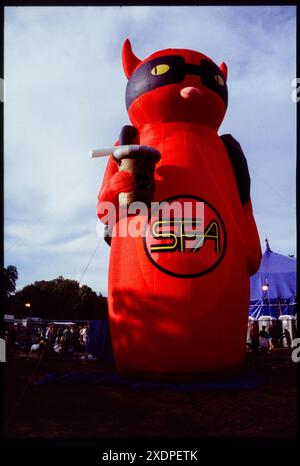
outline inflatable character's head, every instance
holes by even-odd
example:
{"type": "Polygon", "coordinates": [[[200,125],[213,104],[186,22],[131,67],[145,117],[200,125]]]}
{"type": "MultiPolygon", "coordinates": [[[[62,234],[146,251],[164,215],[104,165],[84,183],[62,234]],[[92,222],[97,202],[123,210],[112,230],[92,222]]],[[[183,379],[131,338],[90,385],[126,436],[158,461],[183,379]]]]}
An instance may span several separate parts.
{"type": "Polygon", "coordinates": [[[155,53],[142,61],[137,58],[132,50],[130,42],[127,38],[123,45],[122,54],[123,69],[128,80],[126,91],[126,104],[129,117],[133,125],[139,128],[147,123],[160,122],[183,122],[200,123],[216,129],[220,126],[226,112],[228,96],[226,83],[227,75],[227,68],[224,62],[219,67],[208,57],[201,53],[185,49],[166,49],[155,53]]]}

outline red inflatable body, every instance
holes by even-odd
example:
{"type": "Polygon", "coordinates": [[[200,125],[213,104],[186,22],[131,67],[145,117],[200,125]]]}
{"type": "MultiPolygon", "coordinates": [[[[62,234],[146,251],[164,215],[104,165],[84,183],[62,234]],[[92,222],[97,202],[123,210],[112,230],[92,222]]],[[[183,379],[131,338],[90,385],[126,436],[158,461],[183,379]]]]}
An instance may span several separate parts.
{"type": "MultiPolygon", "coordinates": [[[[250,180],[245,159],[239,143],[229,135],[219,137],[217,132],[225,113],[227,104],[226,65],[217,66],[208,57],[195,51],[176,49],[162,50],[141,61],[134,56],[128,39],[123,45],[123,67],[128,80],[126,99],[129,117],[137,132],[133,143],[155,147],[161,152],[161,159],[156,166],[154,201],[167,201],[183,206],[186,201],[192,206],[188,215],[174,216],[164,222],[164,208],[160,216],[154,211],[142,217],[144,235],[136,237],[112,237],[109,270],[109,316],[113,350],[119,372],[151,376],[178,374],[211,373],[229,373],[240,368],[244,361],[249,304],[249,276],[257,271],[261,258],[261,249],[252,209],[249,190],[250,180]],[[188,230],[192,225],[195,229],[194,234],[188,230]]],[[[98,214],[102,219],[101,202],[108,201],[118,203],[117,193],[132,190],[132,176],[127,172],[119,173],[117,163],[110,157],[99,195],[98,214]]],[[[115,233],[129,219],[119,219],[114,229],[115,233]]]]}

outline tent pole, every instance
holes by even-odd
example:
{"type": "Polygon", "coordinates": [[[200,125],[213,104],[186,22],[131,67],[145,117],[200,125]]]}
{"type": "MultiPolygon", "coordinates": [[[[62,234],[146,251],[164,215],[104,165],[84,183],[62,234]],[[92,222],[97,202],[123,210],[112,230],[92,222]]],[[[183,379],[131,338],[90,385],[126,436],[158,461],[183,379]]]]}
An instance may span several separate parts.
{"type": "Polygon", "coordinates": [[[279,318],[282,314],[282,310],[281,305],[280,298],[277,298],[278,302],[279,314],[279,318]]]}

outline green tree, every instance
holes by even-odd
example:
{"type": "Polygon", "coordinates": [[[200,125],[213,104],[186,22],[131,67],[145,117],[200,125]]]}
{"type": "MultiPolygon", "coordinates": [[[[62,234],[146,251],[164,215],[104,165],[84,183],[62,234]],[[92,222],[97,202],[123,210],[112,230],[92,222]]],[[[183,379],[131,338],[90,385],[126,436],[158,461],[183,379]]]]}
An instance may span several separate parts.
{"type": "Polygon", "coordinates": [[[8,297],[15,293],[16,287],[16,282],[18,278],[18,274],[17,269],[15,266],[10,265],[3,269],[3,283],[4,293],[5,297],[8,297]]]}
{"type": "Polygon", "coordinates": [[[33,317],[40,317],[45,319],[58,320],[88,320],[105,318],[107,314],[107,307],[105,298],[99,298],[95,292],[89,287],[85,285],[81,286],[76,280],[65,279],[61,276],[53,280],[47,281],[37,281],[32,284],[26,286],[15,294],[14,298],[11,302],[11,307],[13,307],[15,316],[22,317],[28,316],[28,310],[24,304],[30,302],[30,315],[33,317]]]}

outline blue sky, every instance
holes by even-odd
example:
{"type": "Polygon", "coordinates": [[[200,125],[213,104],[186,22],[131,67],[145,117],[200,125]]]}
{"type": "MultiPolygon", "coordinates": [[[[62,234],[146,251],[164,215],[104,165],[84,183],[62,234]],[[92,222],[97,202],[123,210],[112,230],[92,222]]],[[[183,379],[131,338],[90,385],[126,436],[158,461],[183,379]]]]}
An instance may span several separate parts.
{"type": "Polygon", "coordinates": [[[102,229],[97,224],[95,209],[99,187],[107,160],[91,160],[88,156],[89,149],[110,146],[117,138],[122,125],[129,123],[124,98],[126,79],[121,68],[121,46],[126,37],[130,38],[136,55],[142,59],[158,50],[166,48],[186,48],[200,51],[209,56],[218,64],[225,60],[228,67],[229,106],[219,134],[230,133],[240,142],[247,158],[252,180],[252,200],[263,249],[266,235],[273,250],[283,254],[296,254],[295,176],[296,156],[296,104],[291,100],[292,82],[296,75],[295,42],[296,11],[294,6],[242,7],[179,7],[16,7],[5,7],[5,128],[4,132],[5,194],[5,265],[16,265],[19,272],[18,289],[36,280],[49,280],[61,275],[91,286],[96,291],[107,295],[107,272],[109,248],[99,237],[102,229]]]}

